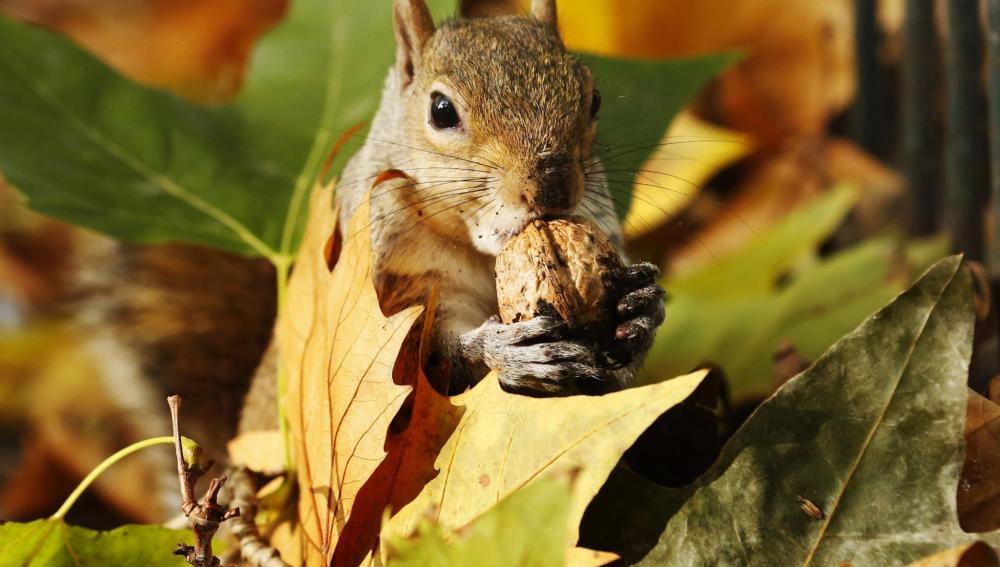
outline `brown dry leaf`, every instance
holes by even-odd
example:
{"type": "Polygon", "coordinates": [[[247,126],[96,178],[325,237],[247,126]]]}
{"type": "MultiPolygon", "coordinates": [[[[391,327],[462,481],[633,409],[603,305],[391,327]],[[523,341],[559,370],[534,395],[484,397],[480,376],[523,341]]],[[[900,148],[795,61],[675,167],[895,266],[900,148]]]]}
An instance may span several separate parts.
{"type": "MultiPolygon", "coordinates": [[[[661,0],[578,0],[558,3],[560,29],[569,48],[611,55],[642,57],[686,56],[728,50],[741,50],[747,57],[721,77],[711,99],[713,115],[718,114],[723,124],[751,133],[765,145],[776,144],[789,135],[822,135],[829,119],[852,100],[855,89],[853,43],[852,4],[850,0],[819,2],[812,0],[703,0],[695,2],[665,2],[661,0]]],[[[522,9],[529,0],[521,0],[522,9]]]]}
{"type": "Polygon", "coordinates": [[[997,555],[990,546],[982,542],[960,546],[943,551],[909,564],[908,567],[995,567],[1000,565],[997,555]]]}
{"type": "Polygon", "coordinates": [[[387,454],[383,448],[390,423],[412,389],[392,382],[392,369],[403,341],[422,309],[414,306],[389,318],[383,317],[372,281],[372,255],[368,225],[369,214],[367,203],[353,215],[339,259],[331,272],[327,255],[337,237],[337,214],[330,204],[330,190],[316,189],[312,198],[310,218],[289,286],[284,314],[277,325],[277,338],[287,383],[286,410],[294,447],[300,489],[299,516],[306,540],[306,564],[313,565],[327,564],[354,506],[356,495],[387,454]]]}
{"type": "Polygon", "coordinates": [[[169,88],[203,102],[218,102],[235,94],[241,83],[244,68],[255,40],[283,16],[288,0],[145,0],[133,1],[111,0],[6,0],[0,3],[0,11],[17,18],[35,23],[63,33],[102,59],[112,67],[135,80],[156,87],[169,88]]]}
{"type": "Polygon", "coordinates": [[[958,488],[957,500],[960,524],[964,530],[972,532],[988,532],[1000,528],[1000,407],[984,397],[970,390],[965,430],[966,448],[965,460],[958,488]]]}

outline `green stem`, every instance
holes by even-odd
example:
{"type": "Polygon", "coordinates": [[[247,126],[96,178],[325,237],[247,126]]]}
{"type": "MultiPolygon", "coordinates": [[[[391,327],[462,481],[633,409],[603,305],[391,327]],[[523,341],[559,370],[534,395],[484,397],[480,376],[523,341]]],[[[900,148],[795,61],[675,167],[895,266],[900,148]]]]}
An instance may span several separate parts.
{"type": "MultiPolygon", "coordinates": [[[[277,393],[276,398],[279,427],[284,452],[285,470],[291,472],[292,468],[291,452],[288,427],[285,410],[285,402],[286,379],[279,352],[279,359],[277,363],[277,393]]],[[[291,260],[286,257],[272,259],[277,275],[277,320],[280,321],[285,308],[289,275],[291,267],[291,260]]]]}
{"type": "Polygon", "coordinates": [[[54,520],[62,520],[86,489],[102,474],[113,465],[127,456],[146,448],[157,445],[171,445],[175,442],[173,436],[162,436],[148,439],[138,442],[118,451],[106,459],[96,467],[85,477],[68,497],[61,506],[49,519],[54,520]]]}

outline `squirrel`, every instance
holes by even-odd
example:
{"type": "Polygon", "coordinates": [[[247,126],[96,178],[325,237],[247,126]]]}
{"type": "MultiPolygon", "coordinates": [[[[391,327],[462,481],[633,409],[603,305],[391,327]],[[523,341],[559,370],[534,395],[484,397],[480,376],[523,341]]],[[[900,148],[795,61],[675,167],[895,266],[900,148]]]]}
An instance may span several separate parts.
{"type": "MultiPolygon", "coordinates": [[[[602,228],[623,254],[622,230],[594,143],[602,99],[589,69],[565,48],[558,34],[555,0],[533,0],[529,15],[450,20],[437,27],[424,0],[393,0],[396,59],[385,81],[380,104],[362,148],[346,164],[329,205],[340,207],[342,237],[349,217],[369,195],[375,286],[386,315],[425,301],[435,288],[439,295],[431,357],[449,370],[448,392],[462,392],[494,369],[505,391],[544,397],[610,391],[627,386],[664,318],[663,291],[656,283],[657,267],[646,262],[628,266],[614,287],[625,290],[617,305],[612,351],[617,364],[607,365],[591,345],[572,340],[559,317],[543,316],[506,325],[498,320],[494,258],[507,240],[534,219],[580,214],[602,228]]],[[[274,413],[274,360],[265,354],[274,320],[274,273],[262,262],[189,245],[138,247],[111,244],[97,254],[112,258],[113,270],[88,270],[89,297],[82,312],[109,378],[122,384],[129,373],[145,376],[142,391],[158,395],[127,395],[139,420],[164,413],[163,397],[177,392],[185,398],[185,427],[215,458],[224,458],[226,442],[235,434],[241,406],[243,423],[277,423],[274,413]]],[[[102,266],[108,262],[90,258],[83,265],[102,266]]]]}
{"type": "Polygon", "coordinates": [[[664,318],[663,291],[655,282],[657,268],[648,262],[629,266],[616,286],[627,290],[617,305],[618,322],[612,347],[621,368],[606,368],[593,346],[569,339],[559,317],[544,316],[504,325],[497,318],[494,259],[505,242],[533,220],[574,214],[588,218],[604,230],[622,254],[623,238],[610,191],[594,146],[601,99],[590,70],[565,48],[558,34],[555,0],[533,0],[529,17],[509,16],[451,20],[436,28],[425,0],[395,0],[393,10],[397,58],[385,81],[381,102],[366,143],[345,167],[335,192],[343,228],[382,172],[394,170],[403,174],[371,188],[371,233],[375,255],[374,279],[385,312],[391,313],[425,300],[433,288],[440,292],[433,343],[450,370],[449,392],[460,392],[494,369],[505,390],[536,395],[562,395],[618,389],[628,384],[664,318]]]}

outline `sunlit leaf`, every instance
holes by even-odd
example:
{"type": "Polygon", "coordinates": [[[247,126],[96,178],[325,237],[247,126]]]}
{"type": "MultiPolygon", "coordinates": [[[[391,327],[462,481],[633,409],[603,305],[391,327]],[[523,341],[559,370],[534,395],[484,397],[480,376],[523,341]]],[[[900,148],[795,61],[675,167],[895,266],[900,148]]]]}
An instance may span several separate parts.
{"type": "Polygon", "coordinates": [[[580,58],[591,67],[595,80],[595,85],[601,92],[603,102],[599,116],[597,154],[603,161],[618,214],[623,218],[630,206],[636,176],[651,155],[662,147],[662,137],[676,114],[686,107],[705,84],[739,58],[735,53],[708,55],[686,59],[647,59],[615,58],[583,53],[580,58]]]}
{"type": "Polygon", "coordinates": [[[747,136],[708,123],[698,118],[692,112],[681,112],[674,119],[664,136],[662,145],[654,150],[635,177],[633,188],[633,200],[623,223],[626,239],[637,238],[661,226],[699,197],[703,184],[723,167],[749,153],[752,148],[747,136]]]}
{"type": "Polygon", "coordinates": [[[298,512],[308,544],[307,564],[327,564],[354,506],[356,495],[386,455],[384,447],[389,424],[412,389],[393,383],[392,370],[401,345],[421,310],[418,305],[388,318],[383,317],[373,283],[368,206],[361,207],[352,217],[336,266],[331,270],[328,264],[338,229],[336,212],[326,201],[330,192],[318,188],[314,193],[309,226],[288,290],[289,302],[277,330],[283,370],[287,379],[286,412],[294,440],[300,494],[298,512]]]}

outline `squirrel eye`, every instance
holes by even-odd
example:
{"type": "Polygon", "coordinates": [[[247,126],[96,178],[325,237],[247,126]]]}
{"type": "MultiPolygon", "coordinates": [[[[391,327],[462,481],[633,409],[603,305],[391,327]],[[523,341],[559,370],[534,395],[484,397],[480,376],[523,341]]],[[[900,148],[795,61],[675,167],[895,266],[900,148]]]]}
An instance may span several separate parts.
{"type": "Polygon", "coordinates": [[[591,118],[595,118],[597,114],[601,107],[602,101],[600,92],[596,88],[593,91],[590,109],[591,118]]]}
{"type": "Polygon", "coordinates": [[[432,99],[430,112],[431,122],[436,128],[441,129],[456,128],[460,123],[460,119],[453,103],[448,97],[441,93],[436,91],[431,94],[432,99]]]}

